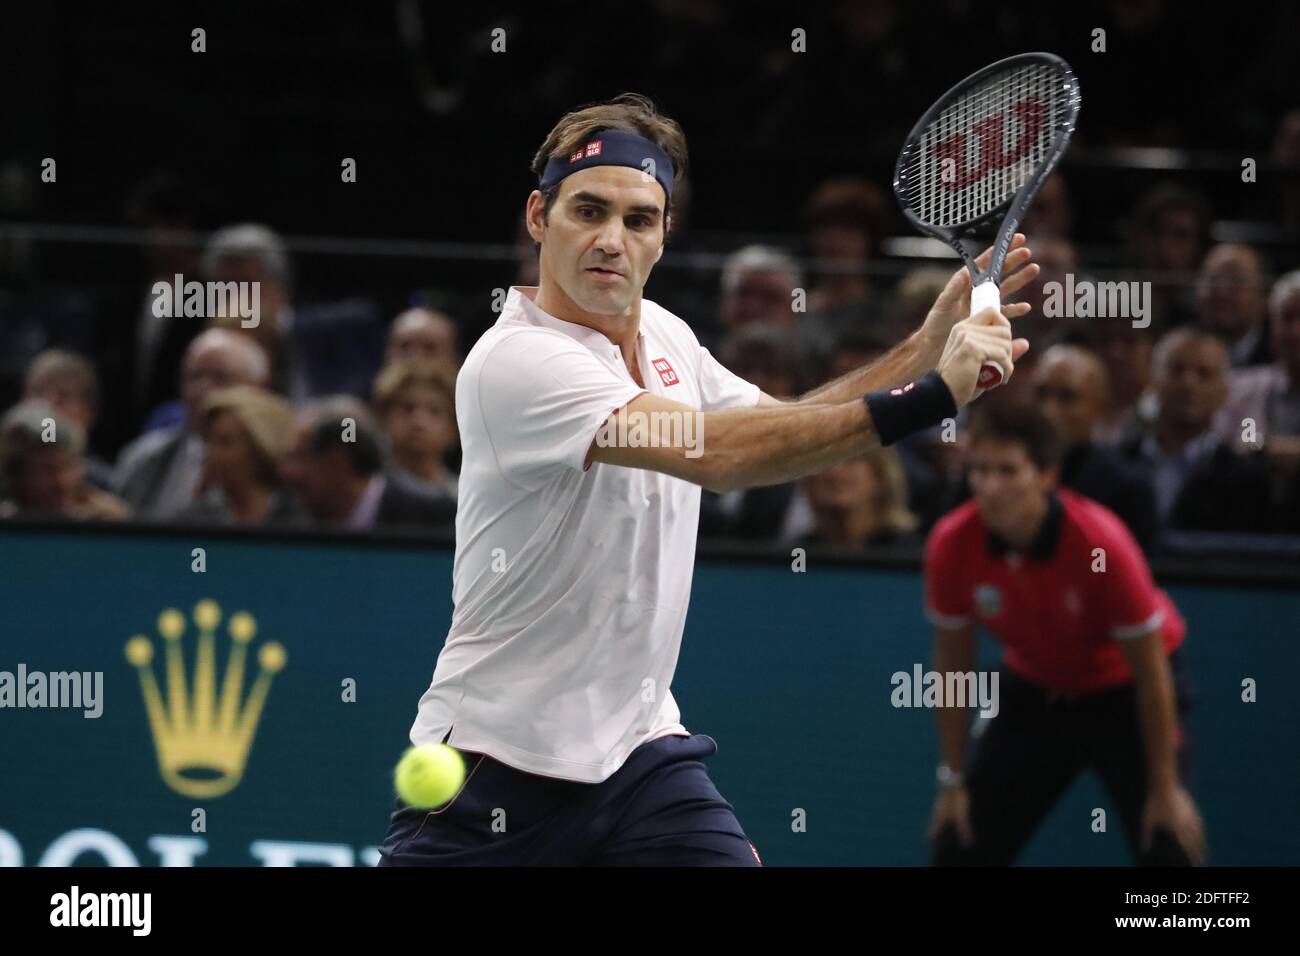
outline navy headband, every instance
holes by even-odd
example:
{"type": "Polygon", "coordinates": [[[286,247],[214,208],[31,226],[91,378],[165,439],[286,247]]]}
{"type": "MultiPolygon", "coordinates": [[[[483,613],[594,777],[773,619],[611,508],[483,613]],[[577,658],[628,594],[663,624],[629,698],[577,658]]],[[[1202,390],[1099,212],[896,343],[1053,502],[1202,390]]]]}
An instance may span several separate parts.
{"type": "Polygon", "coordinates": [[[652,141],[634,133],[612,129],[598,132],[567,156],[549,158],[539,182],[539,188],[544,191],[551,189],[572,173],[591,167],[613,165],[629,167],[652,173],[664,190],[667,198],[671,200],[674,169],[666,154],[652,141]]]}

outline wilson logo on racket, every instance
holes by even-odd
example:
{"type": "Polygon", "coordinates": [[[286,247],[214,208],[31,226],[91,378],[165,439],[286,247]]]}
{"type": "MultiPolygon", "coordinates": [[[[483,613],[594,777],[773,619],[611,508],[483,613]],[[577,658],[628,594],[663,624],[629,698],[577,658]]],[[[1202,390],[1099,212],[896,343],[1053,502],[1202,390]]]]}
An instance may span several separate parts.
{"type": "Polygon", "coordinates": [[[941,162],[952,161],[953,174],[940,176],[941,183],[950,189],[960,189],[975,183],[991,172],[1007,167],[1027,156],[1037,143],[1043,130],[1044,106],[1038,99],[1028,99],[1012,105],[1010,109],[1018,122],[1019,134],[1010,148],[1003,146],[1006,139],[1006,114],[996,114],[976,123],[969,132],[960,132],[935,145],[934,152],[941,162]],[[968,144],[970,132],[978,138],[977,164],[972,169],[968,162],[968,144]]]}

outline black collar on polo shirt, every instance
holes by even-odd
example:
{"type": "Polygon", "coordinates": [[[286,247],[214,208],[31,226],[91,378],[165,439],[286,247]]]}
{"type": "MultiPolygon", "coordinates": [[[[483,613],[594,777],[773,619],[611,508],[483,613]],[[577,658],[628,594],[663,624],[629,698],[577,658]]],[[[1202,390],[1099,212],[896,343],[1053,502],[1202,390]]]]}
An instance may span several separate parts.
{"type": "MultiPolygon", "coordinates": [[[[1037,562],[1044,563],[1050,560],[1055,552],[1061,533],[1063,514],[1063,508],[1059,497],[1054,493],[1049,496],[1046,511],[1038,533],[1023,553],[1027,557],[1037,562]]],[[[989,530],[987,536],[987,544],[990,554],[996,557],[1004,557],[1017,551],[1008,542],[994,531],[989,530]]]]}

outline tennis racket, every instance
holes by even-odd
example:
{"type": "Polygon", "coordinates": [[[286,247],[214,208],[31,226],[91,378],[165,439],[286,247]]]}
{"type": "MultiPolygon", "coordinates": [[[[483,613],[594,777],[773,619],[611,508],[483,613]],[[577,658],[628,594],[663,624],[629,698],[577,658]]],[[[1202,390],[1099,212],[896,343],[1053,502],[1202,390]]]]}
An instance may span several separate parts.
{"type": "MultiPolygon", "coordinates": [[[[1077,80],[1064,59],[1040,52],[1014,56],[991,64],[958,83],[927,110],[908,135],[895,167],[894,192],[906,218],[917,229],[955,248],[972,277],[971,314],[1001,306],[999,283],[1009,246],[1020,221],[1044,181],[1062,155],[1075,128],[1081,100],[1077,80]],[[982,272],[961,240],[991,225],[1002,216],[988,266],[982,272]]],[[[980,370],[979,387],[994,388],[1006,377],[999,363],[987,362],[980,370]]]]}

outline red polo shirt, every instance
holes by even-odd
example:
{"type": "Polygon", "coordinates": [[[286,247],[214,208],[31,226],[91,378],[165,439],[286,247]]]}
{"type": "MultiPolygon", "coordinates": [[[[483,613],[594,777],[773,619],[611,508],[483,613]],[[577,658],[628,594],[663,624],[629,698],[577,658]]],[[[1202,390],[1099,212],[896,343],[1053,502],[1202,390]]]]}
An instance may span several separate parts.
{"type": "Polygon", "coordinates": [[[1043,525],[1035,541],[1021,555],[986,527],[973,500],[940,519],[929,536],[925,557],[926,614],[936,626],[983,625],[1004,644],[1004,664],[1034,684],[1066,693],[1092,692],[1128,682],[1133,677],[1116,641],[1135,638],[1159,626],[1167,653],[1179,646],[1185,637],[1186,624],[1167,594],[1156,586],[1142,552],[1122,522],[1101,504],[1061,488],[1052,496],[1043,525]]]}

